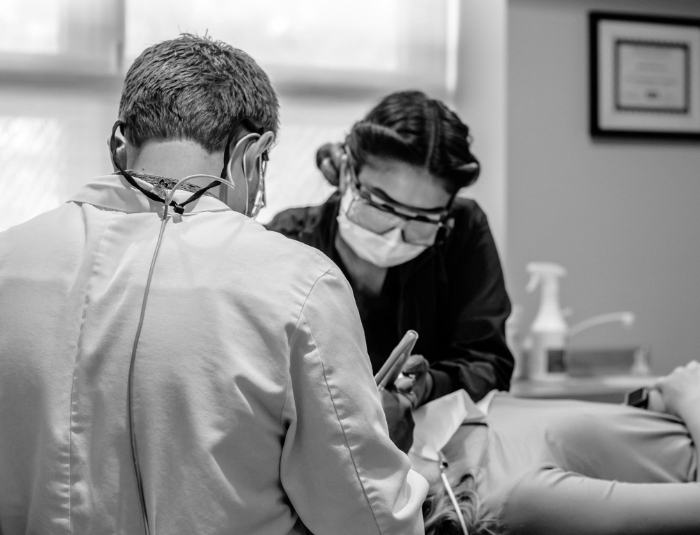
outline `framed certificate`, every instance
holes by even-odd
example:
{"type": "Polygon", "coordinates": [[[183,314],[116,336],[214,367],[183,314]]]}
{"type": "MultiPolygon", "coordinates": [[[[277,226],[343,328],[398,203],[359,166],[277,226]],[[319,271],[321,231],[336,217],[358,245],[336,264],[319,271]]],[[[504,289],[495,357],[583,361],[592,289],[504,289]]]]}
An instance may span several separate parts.
{"type": "Polygon", "coordinates": [[[589,17],[590,45],[590,133],[594,136],[676,138],[681,139],[700,139],[700,19],[674,18],[598,12],[590,12],[589,17]]]}

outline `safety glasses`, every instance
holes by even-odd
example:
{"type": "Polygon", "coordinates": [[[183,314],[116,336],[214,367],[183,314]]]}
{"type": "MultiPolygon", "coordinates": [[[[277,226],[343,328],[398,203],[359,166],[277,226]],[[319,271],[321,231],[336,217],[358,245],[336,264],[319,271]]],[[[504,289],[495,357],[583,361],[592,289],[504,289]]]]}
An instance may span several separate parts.
{"type": "Polygon", "coordinates": [[[449,214],[448,207],[435,210],[420,210],[383,199],[382,193],[361,184],[351,164],[345,164],[353,197],[346,214],[349,220],[366,229],[377,234],[384,234],[397,228],[402,230],[402,238],[406,243],[429,246],[433,244],[440,229],[445,226],[445,222],[449,214]]]}

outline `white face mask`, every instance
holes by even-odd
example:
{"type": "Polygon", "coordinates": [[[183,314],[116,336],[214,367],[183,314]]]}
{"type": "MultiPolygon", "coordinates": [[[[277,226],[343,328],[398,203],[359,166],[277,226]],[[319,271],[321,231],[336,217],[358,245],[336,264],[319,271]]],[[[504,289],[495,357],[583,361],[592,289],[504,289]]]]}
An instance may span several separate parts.
{"type": "Polygon", "coordinates": [[[361,227],[347,218],[346,212],[353,199],[352,193],[348,187],[343,195],[338,216],[337,215],[338,229],[341,237],[350,248],[361,258],[379,267],[386,268],[402,264],[415,258],[429,247],[426,245],[409,244],[403,241],[400,226],[384,234],[377,234],[361,227]]]}

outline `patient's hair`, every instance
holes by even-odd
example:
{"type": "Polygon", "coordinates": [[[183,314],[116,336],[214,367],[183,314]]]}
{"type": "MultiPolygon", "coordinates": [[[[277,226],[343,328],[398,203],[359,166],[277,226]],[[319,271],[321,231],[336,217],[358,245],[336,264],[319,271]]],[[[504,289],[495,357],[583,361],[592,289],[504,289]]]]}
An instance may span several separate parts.
{"type": "MultiPolygon", "coordinates": [[[[440,484],[435,491],[430,493],[423,504],[423,512],[426,535],[463,535],[458,518],[448,494],[444,487],[440,484]]],[[[470,535],[500,535],[502,531],[496,519],[480,518],[480,501],[475,488],[474,475],[468,474],[461,479],[457,485],[453,485],[453,490],[458,502],[468,530],[470,535]]]]}
{"type": "Polygon", "coordinates": [[[276,133],[278,126],[278,99],[267,75],[248,54],[223,42],[183,33],[177,38],[161,42],[146,49],[138,56],[126,74],[119,109],[119,117],[124,123],[124,132],[129,142],[138,148],[148,140],[186,139],[197,142],[210,153],[222,149],[230,135],[237,135],[245,130],[258,132],[271,131],[276,133]]]}
{"type": "Polygon", "coordinates": [[[479,174],[479,162],[470,150],[471,139],[468,126],[450,109],[443,102],[428,97],[420,91],[403,91],[387,95],[359,122],[355,124],[345,141],[354,159],[355,170],[359,172],[369,156],[394,159],[425,168],[442,181],[448,191],[454,192],[475,182],[479,174]]]}

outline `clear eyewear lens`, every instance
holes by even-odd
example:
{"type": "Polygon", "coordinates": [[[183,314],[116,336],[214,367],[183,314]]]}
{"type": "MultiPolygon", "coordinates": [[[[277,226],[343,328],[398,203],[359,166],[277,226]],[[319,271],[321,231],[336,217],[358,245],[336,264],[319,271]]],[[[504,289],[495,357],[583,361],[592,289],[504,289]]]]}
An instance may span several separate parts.
{"type": "Polygon", "coordinates": [[[402,219],[395,215],[384,211],[370,204],[365,200],[355,195],[347,211],[347,216],[350,220],[364,228],[378,234],[383,234],[392,230],[402,224],[402,219]]]}
{"type": "Polygon", "coordinates": [[[384,234],[398,227],[402,227],[402,238],[406,243],[429,246],[434,243],[439,230],[443,225],[441,220],[429,221],[414,219],[409,215],[402,215],[401,210],[395,208],[387,202],[383,202],[370,192],[365,190],[360,183],[351,165],[348,164],[346,170],[350,179],[349,183],[353,193],[353,199],[346,216],[355,223],[366,229],[378,234],[384,234]]]}
{"type": "Polygon", "coordinates": [[[377,234],[384,234],[398,227],[402,228],[402,239],[407,243],[418,245],[432,245],[442,224],[438,222],[434,223],[408,219],[394,213],[388,212],[371,204],[361,197],[355,197],[348,208],[347,215],[349,219],[363,228],[377,234]]]}
{"type": "Polygon", "coordinates": [[[406,222],[403,228],[403,239],[408,243],[419,245],[431,245],[435,242],[439,229],[442,227],[442,223],[432,223],[410,220],[406,222]]]}

